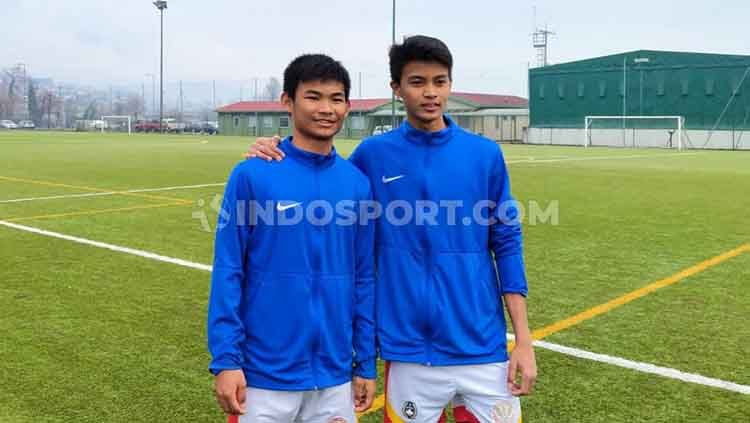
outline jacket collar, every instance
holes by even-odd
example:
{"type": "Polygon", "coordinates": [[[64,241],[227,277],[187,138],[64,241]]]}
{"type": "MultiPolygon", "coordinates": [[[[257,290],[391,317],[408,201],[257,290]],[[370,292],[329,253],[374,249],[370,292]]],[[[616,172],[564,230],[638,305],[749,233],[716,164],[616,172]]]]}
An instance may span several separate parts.
{"type": "Polygon", "coordinates": [[[448,142],[452,137],[457,127],[451,118],[446,115],[442,115],[446,125],[446,128],[436,132],[429,132],[418,129],[413,126],[406,119],[400,126],[399,130],[404,138],[414,143],[429,145],[436,145],[448,142]]]}
{"type": "Polygon", "coordinates": [[[295,146],[292,141],[293,137],[289,136],[282,141],[279,145],[279,148],[287,155],[311,167],[329,167],[336,161],[337,153],[334,146],[330,153],[326,155],[305,151],[295,146]]]}

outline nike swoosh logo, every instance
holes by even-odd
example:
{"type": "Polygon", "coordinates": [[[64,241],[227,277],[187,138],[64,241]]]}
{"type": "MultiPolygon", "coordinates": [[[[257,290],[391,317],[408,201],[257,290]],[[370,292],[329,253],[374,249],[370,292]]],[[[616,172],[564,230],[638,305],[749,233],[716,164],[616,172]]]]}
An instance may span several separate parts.
{"type": "Polygon", "coordinates": [[[405,175],[397,175],[399,176],[390,177],[386,178],[384,175],[382,178],[382,182],[385,184],[389,183],[394,181],[405,177],[405,175]]]}
{"type": "Polygon", "coordinates": [[[294,207],[301,205],[301,202],[298,202],[294,203],[283,205],[281,203],[277,203],[277,208],[276,206],[277,211],[281,212],[294,207]]]}

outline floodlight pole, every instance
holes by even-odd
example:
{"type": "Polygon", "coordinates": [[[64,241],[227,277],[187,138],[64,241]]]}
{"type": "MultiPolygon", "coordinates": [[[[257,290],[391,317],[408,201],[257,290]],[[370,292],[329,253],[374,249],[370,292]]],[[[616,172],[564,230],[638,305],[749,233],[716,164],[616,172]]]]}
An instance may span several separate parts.
{"type": "Polygon", "coordinates": [[[163,133],[163,53],[164,45],[163,41],[164,37],[163,26],[164,11],[167,7],[167,0],[159,0],[152,3],[159,9],[160,13],[160,87],[159,85],[160,91],[159,96],[160,100],[159,113],[159,127],[160,133],[163,133]]]}
{"type": "Polygon", "coordinates": [[[623,57],[623,95],[622,118],[622,134],[623,148],[626,144],[626,118],[625,120],[627,114],[626,110],[627,94],[627,57],[623,57]]]}
{"type": "MultiPolygon", "coordinates": [[[[396,23],[396,0],[392,0],[392,45],[396,45],[396,31],[395,27],[396,23]]],[[[392,91],[391,111],[392,119],[392,129],[396,128],[395,102],[396,100],[395,96],[395,92],[392,91]]]]}

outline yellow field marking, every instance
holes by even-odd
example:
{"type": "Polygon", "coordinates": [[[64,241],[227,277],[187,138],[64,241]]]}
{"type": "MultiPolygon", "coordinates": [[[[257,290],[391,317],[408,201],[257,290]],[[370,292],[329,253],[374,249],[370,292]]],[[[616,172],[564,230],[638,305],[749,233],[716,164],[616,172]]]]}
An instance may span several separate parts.
{"type": "Polygon", "coordinates": [[[47,181],[26,179],[4,176],[0,176],[0,180],[40,185],[44,186],[59,187],[82,190],[92,192],[112,192],[115,194],[140,198],[145,198],[155,200],[175,202],[173,201],[183,202],[186,204],[192,204],[194,201],[179,198],[160,196],[145,194],[113,190],[108,190],[97,188],[51,182],[47,181]]]}
{"type": "Polygon", "coordinates": [[[359,418],[363,416],[377,411],[383,407],[385,402],[385,398],[383,393],[375,398],[372,405],[370,409],[361,413],[358,413],[357,416],[359,418]]]}
{"type": "Polygon", "coordinates": [[[124,211],[140,210],[147,209],[180,206],[188,205],[193,203],[177,202],[179,203],[158,204],[142,205],[129,207],[94,210],[74,212],[54,214],[49,214],[32,216],[28,216],[6,219],[1,219],[8,222],[17,222],[31,220],[48,219],[64,217],[83,216],[108,213],[124,211]]]}
{"type": "MultiPolygon", "coordinates": [[[[651,293],[657,290],[677,283],[682,280],[701,272],[746,252],[750,252],[750,244],[744,244],[736,248],[687,268],[671,276],[660,280],[605,303],[591,308],[585,311],[532,332],[532,339],[539,340],[544,338],[614,309],[651,293]]],[[[375,400],[372,407],[362,415],[378,411],[385,403],[384,394],[380,394],[375,400]]],[[[508,350],[512,352],[515,342],[511,340],[508,344],[508,350]]]]}
{"type": "Polygon", "coordinates": [[[597,316],[601,315],[630,302],[647,295],[657,290],[677,283],[687,278],[710,268],[750,250],[750,244],[744,244],[739,247],[694,265],[679,272],[607,302],[584,311],[568,318],[564,319],[532,332],[532,339],[539,340],[549,336],[597,316]]]}

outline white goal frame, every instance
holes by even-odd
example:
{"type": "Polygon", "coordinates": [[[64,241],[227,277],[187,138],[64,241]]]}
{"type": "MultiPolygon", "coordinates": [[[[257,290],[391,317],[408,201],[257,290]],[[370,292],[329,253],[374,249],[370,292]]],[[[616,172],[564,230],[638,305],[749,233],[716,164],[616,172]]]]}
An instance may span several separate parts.
{"type": "Polygon", "coordinates": [[[101,131],[103,133],[105,132],[106,120],[107,119],[116,119],[127,120],[128,130],[128,134],[131,135],[132,133],[132,123],[131,116],[126,116],[121,115],[117,116],[102,116],[101,118],[102,122],[101,131]]]}
{"type": "Polygon", "coordinates": [[[670,116],[643,116],[634,115],[630,116],[586,116],[584,124],[584,147],[590,147],[590,131],[591,125],[594,120],[619,120],[623,122],[623,131],[625,131],[624,121],[632,119],[672,119],[677,121],[677,147],[680,152],[683,148],[683,140],[684,118],[683,116],[674,115],[670,116]]]}

